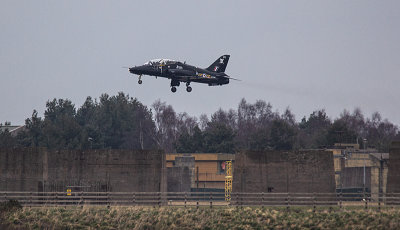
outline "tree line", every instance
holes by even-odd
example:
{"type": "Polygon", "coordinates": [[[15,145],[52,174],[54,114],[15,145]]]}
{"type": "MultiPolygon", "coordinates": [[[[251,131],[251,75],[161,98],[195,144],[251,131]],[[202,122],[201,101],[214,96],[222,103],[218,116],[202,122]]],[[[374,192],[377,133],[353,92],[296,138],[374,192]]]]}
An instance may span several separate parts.
{"type": "Polygon", "coordinates": [[[88,97],[81,107],[76,109],[74,104],[68,99],[55,99],[47,101],[43,118],[38,116],[38,112],[34,110],[31,117],[26,119],[24,129],[16,135],[11,135],[8,130],[0,131],[0,147],[46,147],[52,149],[162,149],[167,152],[214,153],[234,153],[241,149],[261,150],[274,149],[279,150],[324,148],[329,147],[336,143],[358,143],[363,147],[366,142],[369,147],[374,147],[381,151],[388,151],[392,141],[400,138],[399,128],[376,112],[371,117],[366,118],[358,107],[351,113],[345,109],[338,118],[331,119],[323,109],[314,111],[307,117],[303,117],[298,123],[288,107],[282,114],[273,110],[272,105],[260,99],[254,103],[248,103],[244,98],[240,101],[237,108],[227,110],[219,109],[210,116],[203,114],[198,117],[189,115],[185,112],[177,114],[172,106],[158,100],[149,107],[144,105],[136,99],[121,92],[114,96],[103,94],[97,99],[88,97]]]}

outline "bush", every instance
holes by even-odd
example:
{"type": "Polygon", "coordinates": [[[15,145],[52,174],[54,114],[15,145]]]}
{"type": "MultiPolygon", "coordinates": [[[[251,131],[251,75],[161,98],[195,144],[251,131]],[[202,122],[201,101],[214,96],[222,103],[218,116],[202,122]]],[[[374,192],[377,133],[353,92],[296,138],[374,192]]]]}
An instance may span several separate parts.
{"type": "Polygon", "coordinates": [[[22,205],[16,200],[11,200],[4,202],[0,203],[0,213],[10,212],[14,212],[14,211],[22,209],[22,205]]]}
{"type": "Polygon", "coordinates": [[[370,209],[366,212],[363,207],[355,208],[351,210],[339,209],[331,211],[327,208],[321,208],[313,212],[312,207],[290,208],[266,208],[246,207],[239,209],[228,207],[216,207],[212,209],[204,207],[198,209],[194,207],[185,208],[181,207],[163,207],[159,208],[145,207],[113,207],[109,208],[103,207],[72,207],[66,208],[41,207],[32,209],[27,208],[11,213],[5,213],[5,219],[0,221],[0,229],[126,229],[232,229],[396,229],[400,229],[400,209],[396,208],[370,209]]]}

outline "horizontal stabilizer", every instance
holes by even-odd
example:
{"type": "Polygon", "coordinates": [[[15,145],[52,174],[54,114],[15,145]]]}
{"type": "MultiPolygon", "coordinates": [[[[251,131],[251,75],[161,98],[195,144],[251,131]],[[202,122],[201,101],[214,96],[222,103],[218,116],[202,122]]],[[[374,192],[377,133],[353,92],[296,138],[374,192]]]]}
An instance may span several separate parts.
{"type": "Polygon", "coordinates": [[[224,76],[229,79],[238,81],[242,81],[242,80],[230,77],[231,76],[224,76]]]}

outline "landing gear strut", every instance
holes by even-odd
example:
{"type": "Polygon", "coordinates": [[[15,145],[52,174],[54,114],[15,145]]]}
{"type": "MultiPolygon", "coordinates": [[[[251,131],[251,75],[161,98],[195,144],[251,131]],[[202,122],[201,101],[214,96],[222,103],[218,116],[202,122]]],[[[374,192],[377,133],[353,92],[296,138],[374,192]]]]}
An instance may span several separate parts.
{"type": "Polygon", "coordinates": [[[142,84],[141,76],[143,75],[139,75],[138,84],[142,84]]]}
{"type": "Polygon", "coordinates": [[[180,84],[180,82],[176,80],[171,80],[171,91],[174,93],[177,91],[176,86],[179,86],[180,84]]]}
{"type": "Polygon", "coordinates": [[[187,82],[186,85],[187,88],[186,89],[187,92],[191,92],[192,90],[192,88],[190,86],[190,82],[187,82]]]}

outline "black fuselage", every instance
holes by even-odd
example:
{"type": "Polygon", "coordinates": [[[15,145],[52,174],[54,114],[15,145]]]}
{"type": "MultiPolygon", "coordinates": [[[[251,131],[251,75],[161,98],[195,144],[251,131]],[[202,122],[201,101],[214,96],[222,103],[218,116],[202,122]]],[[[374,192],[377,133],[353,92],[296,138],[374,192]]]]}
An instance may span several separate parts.
{"type": "Polygon", "coordinates": [[[166,78],[171,79],[171,91],[176,93],[176,87],[180,85],[180,82],[186,82],[186,91],[191,93],[192,89],[189,83],[194,82],[208,84],[209,86],[220,85],[224,85],[229,83],[230,78],[225,72],[226,67],[229,61],[230,55],[223,55],[215,61],[207,68],[200,68],[177,61],[172,60],[168,59],[155,59],[148,62],[141,66],[136,66],[129,69],[130,73],[139,75],[138,83],[142,85],[141,75],[149,75],[153,76],[166,78]]]}
{"type": "Polygon", "coordinates": [[[163,65],[145,65],[133,67],[128,70],[132,73],[139,75],[148,75],[167,78],[170,79],[183,82],[193,82],[204,83],[210,85],[223,85],[229,83],[229,79],[225,73],[219,73],[210,71],[183,63],[179,62],[163,65]]]}

